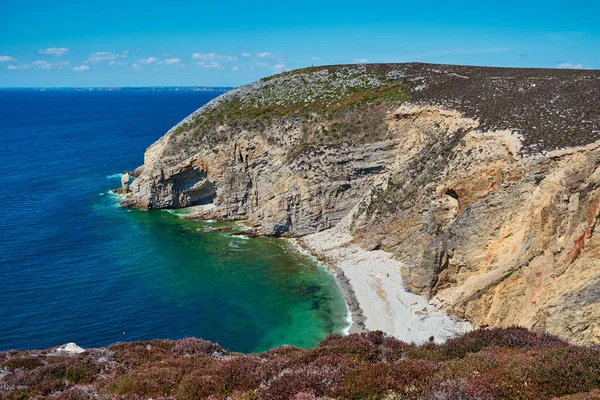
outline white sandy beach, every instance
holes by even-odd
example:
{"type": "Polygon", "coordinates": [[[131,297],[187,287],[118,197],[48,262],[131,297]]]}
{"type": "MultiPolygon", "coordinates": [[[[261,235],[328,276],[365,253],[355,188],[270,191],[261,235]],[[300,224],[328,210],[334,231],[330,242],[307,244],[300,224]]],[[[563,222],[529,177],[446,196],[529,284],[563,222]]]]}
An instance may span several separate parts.
{"type": "MultiPolygon", "coordinates": [[[[435,342],[442,342],[459,334],[472,329],[468,322],[455,321],[429,303],[426,297],[410,293],[404,288],[401,273],[401,263],[391,258],[390,254],[381,250],[367,251],[352,243],[352,236],[340,229],[335,228],[303,237],[299,242],[305,249],[319,258],[323,258],[343,272],[353,290],[353,295],[361,310],[353,312],[353,324],[359,319],[364,319],[364,325],[367,330],[381,330],[403,341],[419,343],[427,341],[433,335],[435,342]]],[[[347,298],[349,293],[344,293],[347,298]]]]}

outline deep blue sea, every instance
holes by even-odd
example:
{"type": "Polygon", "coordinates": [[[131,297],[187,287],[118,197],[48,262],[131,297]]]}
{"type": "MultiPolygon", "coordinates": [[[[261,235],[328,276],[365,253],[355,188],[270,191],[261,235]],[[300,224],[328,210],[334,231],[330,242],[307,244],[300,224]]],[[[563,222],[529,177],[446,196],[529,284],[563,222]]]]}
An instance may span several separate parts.
{"type": "Polygon", "coordinates": [[[44,348],[74,342],[83,347],[105,346],[114,342],[195,336],[216,342],[235,351],[258,352],[283,344],[312,347],[330,333],[340,333],[346,326],[346,307],[333,278],[313,261],[297,253],[283,240],[260,238],[247,240],[222,232],[209,232],[208,223],[184,221],[173,212],[128,210],[119,207],[117,198],[108,191],[120,185],[119,173],[142,165],[144,150],[177,122],[218,94],[213,92],[121,91],[117,92],[31,91],[0,91],[0,350],[44,348]]]}

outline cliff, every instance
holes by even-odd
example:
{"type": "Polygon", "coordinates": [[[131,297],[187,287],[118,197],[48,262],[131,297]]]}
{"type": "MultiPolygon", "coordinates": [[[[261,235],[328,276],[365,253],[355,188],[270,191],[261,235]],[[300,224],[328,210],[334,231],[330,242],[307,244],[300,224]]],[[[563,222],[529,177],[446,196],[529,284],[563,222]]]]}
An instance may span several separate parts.
{"type": "Polygon", "coordinates": [[[42,399],[65,400],[104,399],[108,400],[171,399],[185,400],[212,399],[314,400],[321,399],[417,399],[424,400],[457,399],[487,400],[496,399],[563,399],[592,400],[600,397],[600,350],[596,347],[581,347],[567,344],[550,335],[533,333],[521,328],[474,331],[441,345],[430,343],[419,346],[402,342],[378,332],[346,336],[332,335],[315,348],[307,350],[285,346],[260,354],[245,355],[228,351],[213,343],[191,338],[174,341],[159,340],[147,342],[119,343],[100,349],[82,349],[72,345],[38,351],[12,351],[0,353],[0,399],[42,399]]]}
{"type": "Polygon", "coordinates": [[[595,227],[600,209],[600,71],[492,68],[418,64],[387,64],[320,67],[283,73],[228,92],[190,115],[146,151],[144,165],[137,169],[123,205],[149,209],[202,205],[198,218],[243,219],[261,234],[302,236],[341,225],[366,249],[384,249],[401,262],[405,286],[415,293],[425,295],[446,312],[467,319],[476,326],[525,326],[538,331],[547,331],[580,344],[600,343],[600,240],[595,227]]]}

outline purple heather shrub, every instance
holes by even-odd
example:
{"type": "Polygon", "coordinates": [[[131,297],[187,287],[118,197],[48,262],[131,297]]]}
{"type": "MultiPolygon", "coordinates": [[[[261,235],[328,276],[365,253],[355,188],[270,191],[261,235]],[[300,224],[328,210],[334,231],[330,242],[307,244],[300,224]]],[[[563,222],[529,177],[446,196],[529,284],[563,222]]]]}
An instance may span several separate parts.
{"type": "Polygon", "coordinates": [[[153,399],[296,399],[301,400],[350,399],[420,399],[435,400],[456,399],[473,400],[506,399],[540,400],[560,397],[577,400],[600,399],[600,347],[585,347],[570,345],[552,336],[528,331],[522,328],[476,330],[441,345],[430,343],[420,346],[404,343],[379,332],[372,332],[347,336],[331,335],[314,349],[302,349],[285,346],[257,355],[231,353],[212,343],[192,338],[179,341],[159,341],[117,344],[105,349],[92,349],[77,355],[56,355],[49,351],[13,351],[0,354],[0,400],[46,398],[57,400],[98,399],[124,400],[153,399]]]}
{"type": "Polygon", "coordinates": [[[389,393],[406,394],[420,391],[427,387],[438,367],[434,363],[418,360],[404,360],[395,364],[391,364],[383,362],[379,362],[372,364],[364,364],[358,367],[346,375],[342,392],[344,398],[353,399],[361,399],[380,398],[389,393]]]}
{"type": "Polygon", "coordinates": [[[218,376],[211,376],[196,372],[188,375],[183,378],[176,392],[176,398],[179,400],[194,400],[206,398],[211,396],[215,396],[223,391],[225,383],[222,377],[218,376]]]}
{"type": "Polygon", "coordinates": [[[341,382],[341,377],[337,370],[334,366],[324,367],[317,367],[308,365],[307,366],[284,370],[282,373],[273,379],[259,390],[259,398],[266,400],[285,400],[294,398],[299,393],[314,395],[316,397],[328,396],[335,397],[335,393],[338,386],[341,382]]]}
{"type": "Polygon", "coordinates": [[[448,360],[465,357],[467,354],[479,352],[483,349],[493,347],[499,347],[525,349],[545,347],[565,347],[569,344],[551,334],[533,332],[521,327],[482,329],[469,332],[459,337],[449,340],[445,343],[440,345],[429,343],[416,347],[413,346],[407,353],[408,357],[418,359],[422,358],[439,361],[448,360]]]}
{"type": "Polygon", "coordinates": [[[528,355],[528,360],[524,360],[527,381],[529,386],[535,393],[547,396],[559,396],[591,391],[596,388],[600,388],[600,347],[566,347],[553,349],[544,352],[540,351],[528,355]]]}
{"type": "Polygon", "coordinates": [[[171,396],[174,392],[182,378],[184,371],[174,368],[163,368],[156,366],[148,369],[131,371],[117,378],[106,386],[101,391],[105,393],[113,393],[121,395],[139,395],[143,397],[153,397],[151,398],[171,396]]]}
{"type": "Polygon", "coordinates": [[[75,386],[64,391],[53,394],[48,397],[48,400],[83,400],[98,399],[98,395],[94,386],[75,386]]]}
{"type": "Polygon", "coordinates": [[[122,367],[126,369],[132,368],[155,361],[162,360],[172,355],[172,348],[176,342],[163,340],[157,340],[155,341],[145,342],[119,343],[111,345],[107,349],[115,354],[115,359],[119,364],[122,367]]]}
{"type": "Polygon", "coordinates": [[[214,353],[223,353],[224,351],[219,345],[211,342],[200,339],[194,338],[186,338],[177,341],[173,347],[172,351],[174,355],[181,356],[185,355],[190,356],[199,354],[206,355],[211,355],[214,353]]]}
{"type": "Polygon", "coordinates": [[[249,355],[247,356],[240,356],[225,360],[217,364],[214,373],[223,379],[225,386],[225,390],[229,392],[235,389],[245,391],[257,389],[261,384],[277,374],[280,370],[275,364],[255,355],[249,355]]]}
{"type": "Polygon", "coordinates": [[[23,370],[32,370],[45,364],[40,358],[34,356],[32,357],[18,357],[9,359],[3,363],[3,367],[8,370],[22,369],[23,370]]]}
{"type": "Polygon", "coordinates": [[[600,390],[597,389],[589,392],[580,393],[572,395],[563,396],[558,400],[596,400],[600,399],[600,390]]]}
{"type": "Polygon", "coordinates": [[[448,380],[443,382],[437,387],[431,390],[431,392],[423,397],[423,400],[491,400],[497,398],[492,390],[486,386],[478,383],[465,380],[448,380]]]}

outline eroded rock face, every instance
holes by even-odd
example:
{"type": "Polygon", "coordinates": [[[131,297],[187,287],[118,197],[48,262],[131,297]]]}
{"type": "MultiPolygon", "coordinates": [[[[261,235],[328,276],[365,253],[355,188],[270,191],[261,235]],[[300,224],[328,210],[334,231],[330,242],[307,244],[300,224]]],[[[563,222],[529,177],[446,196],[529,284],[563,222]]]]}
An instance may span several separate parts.
{"type": "Polygon", "coordinates": [[[406,264],[403,274],[407,286],[414,292],[426,294],[450,313],[464,317],[477,326],[500,326],[521,325],[540,330],[546,330],[581,343],[596,343],[600,340],[598,290],[600,263],[596,226],[600,205],[600,150],[590,147],[567,153],[529,159],[516,157],[505,137],[471,132],[464,136],[463,143],[457,147],[453,161],[446,166],[442,179],[434,181],[432,192],[422,191],[411,206],[393,213],[383,210],[358,229],[364,242],[378,241],[406,264]]]}
{"type": "Polygon", "coordinates": [[[266,234],[281,234],[302,235],[332,227],[341,220],[369,189],[375,179],[395,157],[398,141],[391,140],[360,146],[336,145],[318,147],[307,147],[297,154],[291,156],[287,149],[269,144],[259,137],[238,137],[235,142],[221,144],[201,152],[198,157],[172,167],[160,167],[142,175],[131,184],[132,197],[126,201],[125,205],[146,208],[180,207],[214,201],[215,206],[205,218],[211,219],[244,219],[261,226],[266,234]]]}
{"type": "Polygon", "coordinates": [[[500,70],[408,64],[368,67],[373,69],[340,69],[313,77],[311,71],[269,83],[244,87],[193,114],[148,149],[143,167],[137,169],[125,205],[144,208],[163,208],[212,203],[198,218],[244,219],[265,234],[299,236],[330,228],[344,219],[357,239],[366,249],[384,249],[404,263],[403,277],[409,290],[431,297],[440,307],[479,326],[521,325],[537,330],[546,330],[579,343],[600,343],[600,241],[596,227],[600,206],[600,151],[597,146],[600,133],[600,116],[592,104],[599,104],[598,92],[589,89],[600,84],[600,73],[532,70],[500,70]],[[291,82],[328,82],[324,94],[313,94],[305,103],[285,103],[285,88],[291,82]],[[333,89],[343,87],[344,76],[352,80],[343,96],[356,96],[358,89],[367,91],[363,102],[350,102],[333,89]],[[413,97],[392,97],[391,104],[377,99],[409,86],[413,97]],[[560,136],[567,117],[582,134],[576,137],[571,133],[560,136]],[[244,106],[253,110],[247,122],[239,112],[244,106]],[[274,108],[263,108],[273,91],[274,108]],[[324,98],[328,100],[322,111],[315,105],[324,98]],[[575,120],[577,111],[586,118],[575,120]],[[542,126],[549,135],[540,135],[542,126]],[[361,78],[360,73],[376,75],[361,78]]]}

